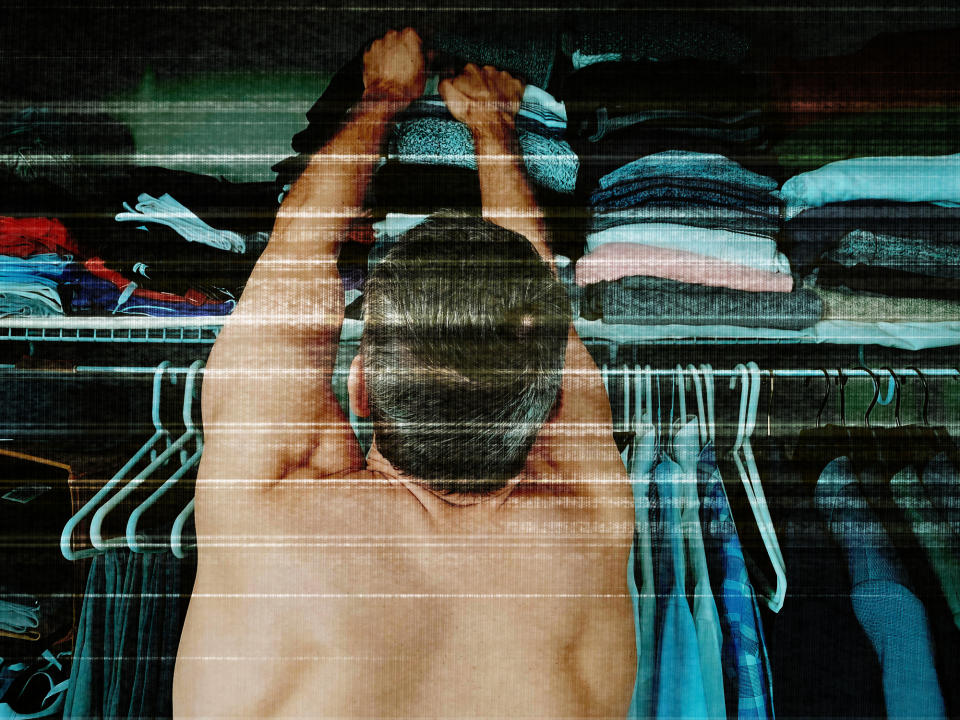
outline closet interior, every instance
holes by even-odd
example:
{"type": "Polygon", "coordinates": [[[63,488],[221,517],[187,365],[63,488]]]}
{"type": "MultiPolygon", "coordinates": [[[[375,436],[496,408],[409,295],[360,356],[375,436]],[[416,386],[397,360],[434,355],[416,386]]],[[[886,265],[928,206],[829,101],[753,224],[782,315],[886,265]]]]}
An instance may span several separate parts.
{"type": "MultiPolygon", "coordinates": [[[[960,9],[722,7],[701,1],[683,10],[625,8],[436,10],[308,8],[271,13],[251,8],[15,8],[0,35],[11,61],[0,72],[0,549],[0,717],[170,717],[174,660],[196,568],[193,485],[203,449],[200,397],[205,361],[268,238],[280,201],[362,92],[362,50],[389,27],[418,26],[433,52],[427,89],[400,117],[374,176],[364,217],[356,219],[339,260],[346,308],[333,385],[346,412],[346,373],[363,330],[363,280],[396,240],[439,207],[479,208],[479,186],[469,132],[448,115],[436,82],[471,61],[507,69],[527,85],[516,125],[526,167],[545,214],[579,333],[601,370],[613,412],[614,434],[633,487],[636,517],[630,584],[637,618],[638,668],[631,717],[960,717],[960,252],[960,9]],[[40,59],[34,49],[45,24],[60,54],[40,59]],[[676,622],[684,642],[667,642],[664,622],[676,622]],[[682,693],[665,679],[683,676],[682,693]]],[[[370,444],[369,423],[349,415],[363,446],[370,444]]]]}

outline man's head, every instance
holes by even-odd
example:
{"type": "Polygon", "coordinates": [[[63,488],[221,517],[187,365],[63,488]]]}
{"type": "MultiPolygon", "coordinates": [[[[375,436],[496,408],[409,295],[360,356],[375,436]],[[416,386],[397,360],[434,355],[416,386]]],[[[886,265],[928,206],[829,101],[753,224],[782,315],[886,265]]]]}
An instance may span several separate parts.
{"type": "Polygon", "coordinates": [[[408,232],[372,271],[364,289],[364,326],[361,355],[367,402],[372,417],[378,450],[396,469],[426,482],[435,491],[483,492],[498,489],[523,469],[529,450],[556,401],[561,382],[570,316],[567,294],[526,238],[477,217],[435,216],[408,232]]]}

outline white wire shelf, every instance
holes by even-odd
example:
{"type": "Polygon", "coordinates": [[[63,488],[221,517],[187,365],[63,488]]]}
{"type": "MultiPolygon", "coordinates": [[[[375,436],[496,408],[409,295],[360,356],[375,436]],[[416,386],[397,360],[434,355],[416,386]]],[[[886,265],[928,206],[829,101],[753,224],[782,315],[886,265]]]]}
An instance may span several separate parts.
{"type": "Polygon", "coordinates": [[[118,342],[133,343],[213,344],[222,326],[220,318],[81,317],[45,317],[26,319],[6,318],[0,321],[0,340],[17,341],[85,342],[100,343],[118,342]]]}
{"type": "MultiPolygon", "coordinates": [[[[919,350],[960,346],[960,322],[897,323],[879,322],[875,323],[823,321],[804,331],[791,331],[729,327],[700,328],[695,326],[667,325],[661,326],[615,325],[581,319],[576,321],[577,332],[585,342],[626,346],[679,345],[876,345],[907,350],[919,350]]],[[[35,318],[0,318],[0,340],[21,341],[213,344],[223,324],[223,317],[169,318],[143,317],[80,317],[59,316],[35,318]]],[[[340,342],[357,342],[362,331],[362,321],[344,319],[340,342]]]]}

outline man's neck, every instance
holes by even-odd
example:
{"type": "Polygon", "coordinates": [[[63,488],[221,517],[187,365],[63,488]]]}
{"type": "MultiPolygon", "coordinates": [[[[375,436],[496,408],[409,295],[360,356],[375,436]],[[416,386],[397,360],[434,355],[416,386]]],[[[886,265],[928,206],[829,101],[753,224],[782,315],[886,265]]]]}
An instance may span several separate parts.
{"type": "Polygon", "coordinates": [[[468,493],[464,492],[442,493],[431,489],[426,481],[406,474],[396,469],[378,450],[374,439],[366,458],[368,470],[398,481],[410,490],[426,509],[431,512],[444,506],[460,507],[481,506],[490,509],[497,509],[503,504],[513,491],[524,479],[523,472],[508,481],[505,486],[495,491],[486,493],[468,493]]]}

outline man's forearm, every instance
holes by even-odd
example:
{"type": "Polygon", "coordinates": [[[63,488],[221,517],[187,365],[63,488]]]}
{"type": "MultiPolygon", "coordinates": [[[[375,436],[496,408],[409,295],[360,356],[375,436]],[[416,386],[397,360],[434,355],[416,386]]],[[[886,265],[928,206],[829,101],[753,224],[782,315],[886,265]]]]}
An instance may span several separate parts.
{"type": "Polygon", "coordinates": [[[511,125],[502,124],[479,129],[473,132],[475,145],[480,184],[483,215],[488,220],[527,237],[547,264],[554,269],[553,255],[546,242],[546,229],[542,212],[537,203],[528,179],[515,129],[511,125]]]}

